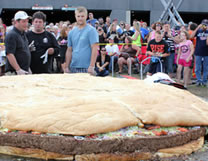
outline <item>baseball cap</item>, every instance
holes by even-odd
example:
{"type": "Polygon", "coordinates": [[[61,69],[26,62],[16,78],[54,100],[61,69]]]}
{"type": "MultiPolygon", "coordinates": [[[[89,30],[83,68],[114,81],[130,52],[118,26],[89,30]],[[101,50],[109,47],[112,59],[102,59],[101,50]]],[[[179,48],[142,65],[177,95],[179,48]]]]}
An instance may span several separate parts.
{"type": "Polygon", "coordinates": [[[19,11],[15,14],[14,19],[15,20],[17,20],[24,19],[22,20],[30,18],[26,12],[22,11],[19,11]]]}
{"type": "Polygon", "coordinates": [[[208,19],[203,19],[205,20],[202,20],[201,24],[204,25],[208,26],[208,19]]]}

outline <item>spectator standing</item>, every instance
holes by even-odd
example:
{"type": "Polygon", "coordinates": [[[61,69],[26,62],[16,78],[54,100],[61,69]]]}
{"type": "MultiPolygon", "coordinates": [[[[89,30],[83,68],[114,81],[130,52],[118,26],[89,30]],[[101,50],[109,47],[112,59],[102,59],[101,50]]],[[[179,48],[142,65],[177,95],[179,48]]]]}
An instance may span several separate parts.
{"type": "Polygon", "coordinates": [[[65,54],[67,49],[68,39],[67,41],[68,37],[68,27],[62,27],[61,32],[60,30],[60,35],[58,39],[58,43],[60,46],[60,55],[61,61],[60,59],[61,63],[61,67],[62,71],[63,72],[65,68],[65,54]]]}
{"type": "Polygon", "coordinates": [[[106,32],[107,34],[107,29],[105,25],[104,20],[101,16],[98,20],[99,22],[99,26],[102,27],[102,28],[105,34],[106,32]]]}
{"type": "Polygon", "coordinates": [[[13,29],[14,25],[14,18],[12,18],[11,23],[12,25],[7,27],[6,31],[7,33],[13,29]]]}
{"type": "MultiPolygon", "coordinates": [[[[109,16],[108,17],[107,15],[105,24],[106,30],[107,31],[108,31],[111,24],[111,20],[109,16]]],[[[106,33],[107,33],[107,32],[106,31],[106,33]]]]}
{"type": "Polygon", "coordinates": [[[123,32],[122,28],[118,25],[118,19],[114,19],[112,24],[115,24],[116,28],[116,30],[119,34],[120,36],[123,32]]]}
{"type": "Polygon", "coordinates": [[[121,28],[124,33],[125,30],[125,22],[124,21],[120,21],[119,27],[121,28]]]}
{"type": "Polygon", "coordinates": [[[155,39],[155,34],[157,31],[161,31],[162,27],[162,24],[159,22],[157,22],[152,25],[152,30],[149,35],[147,43],[148,42],[152,40],[155,39]]]}
{"type": "Polygon", "coordinates": [[[131,25],[130,27],[130,24],[126,23],[125,25],[125,29],[121,36],[120,35],[120,39],[123,43],[125,40],[126,36],[130,36],[130,37],[134,35],[134,32],[131,30],[130,29],[131,25]]]}
{"type": "Polygon", "coordinates": [[[106,34],[101,26],[98,26],[97,30],[99,37],[99,42],[102,46],[103,43],[106,43],[106,39],[107,35],[106,34]]]}
{"type": "Polygon", "coordinates": [[[118,43],[119,42],[119,38],[120,36],[119,32],[117,32],[116,28],[116,24],[112,23],[109,29],[109,33],[108,31],[107,36],[108,40],[110,36],[114,38],[114,43],[118,43]]]}
{"type": "Polygon", "coordinates": [[[163,40],[165,40],[169,47],[169,50],[170,56],[168,56],[165,60],[165,72],[169,74],[168,75],[172,78],[173,77],[173,73],[174,69],[173,68],[175,56],[175,43],[174,39],[175,41],[174,37],[177,36],[173,34],[175,33],[171,30],[169,22],[165,22],[163,25],[163,40]]]}
{"type": "Polygon", "coordinates": [[[27,37],[29,41],[29,45],[30,44],[32,43],[33,45],[31,48],[31,66],[30,64],[31,69],[34,74],[49,73],[50,73],[53,71],[51,70],[52,66],[52,55],[58,54],[60,48],[55,38],[51,32],[45,31],[44,26],[45,20],[46,22],[46,15],[42,12],[39,11],[34,13],[32,19],[32,23],[34,27],[32,31],[27,32],[27,37]]]}
{"type": "Polygon", "coordinates": [[[55,25],[55,26],[52,27],[52,31],[51,31],[54,36],[55,36],[55,37],[57,41],[60,35],[59,27],[55,25]]]}
{"type": "Polygon", "coordinates": [[[75,11],[75,17],[77,22],[77,26],[76,26],[69,32],[68,37],[68,47],[66,53],[66,64],[65,73],[67,73],[71,71],[73,73],[87,73],[87,72],[94,75],[95,73],[94,68],[96,60],[97,54],[98,45],[97,45],[99,41],[98,38],[98,34],[95,28],[87,24],[86,20],[87,18],[87,9],[83,7],[78,7],[75,11]],[[70,71],[69,68],[69,64],[70,66],[70,71]]]}
{"type": "Polygon", "coordinates": [[[194,48],[193,44],[191,40],[187,40],[189,39],[189,35],[188,32],[184,31],[183,30],[180,34],[180,38],[182,41],[179,45],[179,50],[177,60],[178,67],[177,70],[177,82],[180,82],[181,78],[182,67],[183,68],[184,66],[184,72],[183,76],[184,80],[184,85],[186,88],[189,82],[190,70],[190,68],[192,64],[192,57],[194,52],[194,48]]]}
{"type": "Polygon", "coordinates": [[[191,38],[196,37],[197,41],[196,42],[196,47],[194,55],[195,55],[196,67],[195,71],[197,79],[197,85],[200,86],[207,86],[208,68],[208,46],[206,43],[206,41],[208,37],[208,20],[206,19],[204,19],[201,23],[193,32],[191,38]],[[203,73],[202,71],[202,64],[203,66],[203,73]],[[203,76],[201,76],[201,74],[202,72],[203,74],[203,76]]]}
{"type": "Polygon", "coordinates": [[[87,20],[87,24],[91,24],[94,28],[95,26],[95,22],[97,22],[97,19],[95,19],[93,13],[91,11],[89,14],[89,19],[87,20]]]}
{"type": "Polygon", "coordinates": [[[28,26],[29,17],[26,12],[22,11],[18,11],[15,15],[14,17],[15,23],[14,28],[7,34],[5,39],[6,53],[8,61],[7,65],[8,65],[6,70],[12,72],[16,72],[16,74],[20,75],[24,75],[30,73],[30,66],[31,56],[28,44],[28,40],[26,36],[25,31],[27,30],[28,26]]]}

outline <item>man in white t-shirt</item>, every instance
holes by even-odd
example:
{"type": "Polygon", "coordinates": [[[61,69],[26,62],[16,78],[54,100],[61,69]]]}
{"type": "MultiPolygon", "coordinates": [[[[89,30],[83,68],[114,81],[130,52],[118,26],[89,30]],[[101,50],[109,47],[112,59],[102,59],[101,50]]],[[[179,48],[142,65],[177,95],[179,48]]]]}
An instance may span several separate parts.
{"type": "Polygon", "coordinates": [[[109,66],[109,70],[112,71],[112,63],[114,60],[114,68],[118,60],[119,54],[120,54],[119,49],[117,44],[114,44],[114,36],[110,36],[109,39],[109,44],[105,47],[108,54],[111,58],[110,64],[109,66]]]}

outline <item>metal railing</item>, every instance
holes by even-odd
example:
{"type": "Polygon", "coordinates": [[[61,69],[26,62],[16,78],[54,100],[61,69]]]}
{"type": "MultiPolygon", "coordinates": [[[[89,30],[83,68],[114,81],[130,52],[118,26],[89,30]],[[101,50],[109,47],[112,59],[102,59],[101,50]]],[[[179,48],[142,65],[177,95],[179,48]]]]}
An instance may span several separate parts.
{"type": "MultiPolygon", "coordinates": [[[[142,61],[141,60],[140,69],[140,78],[142,81],[143,77],[143,65],[142,67],[143,62],[145,62],[147,60],[152,58],[153,57],[148,57],[146,58],[142,61]]],[[[161,71],[162,73],[163,71],[163,66],[161,61],[159,57],[154,57],[155,59],[159,60],[161,71]]]]}

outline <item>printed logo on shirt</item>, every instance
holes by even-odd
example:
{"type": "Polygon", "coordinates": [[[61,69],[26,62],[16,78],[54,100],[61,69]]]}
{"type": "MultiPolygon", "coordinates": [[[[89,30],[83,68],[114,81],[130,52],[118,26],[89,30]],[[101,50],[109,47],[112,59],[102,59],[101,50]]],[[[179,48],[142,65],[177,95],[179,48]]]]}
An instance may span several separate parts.
{"type": "Polygon", "coordinates": [[[44,38],[43,41],[43,43],[48,43],[48,39],[46,38],[44,38]]]}
{"type": "Polygon", "coordinates": [[[165,45],[158,45],[152,44],[150,45],[152,52],[155,52],[164,53],[164,49],[165,45]]]}
{"type": "Polygon", "coordinates": [[[206,40],[208,36],[208,33],[202,32],[203,33],[198,33],[197,37],[201,38],[199,39],[202,40],[206,40]]]}
{"type": "Polygon", "coordinates": [[[187,45],[182,45],[181,48],[181,52],[183,53],[187,53],[189,49],[187,45]]]}

